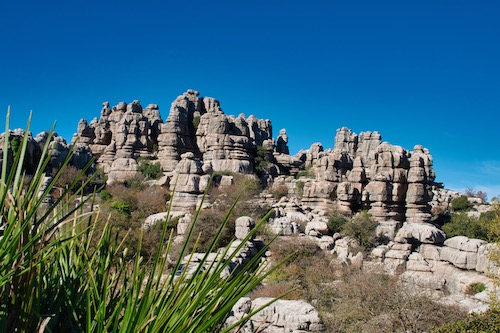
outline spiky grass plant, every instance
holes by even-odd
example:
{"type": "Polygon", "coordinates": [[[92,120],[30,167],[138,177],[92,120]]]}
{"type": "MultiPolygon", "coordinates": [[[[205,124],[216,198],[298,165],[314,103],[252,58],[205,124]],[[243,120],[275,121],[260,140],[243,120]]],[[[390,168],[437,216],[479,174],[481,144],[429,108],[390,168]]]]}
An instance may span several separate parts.
{"type": "Polygon", "coordinates": [[[127,249],[117,239],[108,223],[100,233],[94,226],[98,211],[84,211],[84,205],[92,207],[92,196],[83,197],[83,185],[73,195],[69,191],[84,173],[85,169],[52,206],[41,208],[71,157],[71,153],[47,186],[43,186],[45,173],[51,154],[49,147],[50,135],[31,183],[25,187],[23,164],[27,150],[29,123],[10,167],[8,166],[9,148],[8,112],[4,137],[3,158],[0,189],[0,332],[229,332],[246,322],[259,308],[229,327],[225,323],[234,304],[262,281],[274,269],[261,266],[261,258],[267,249],[267,245],[246,265],[228,275],[233,259],[253,234],[257,228],[231,252],[229,246],[219,252],[217,261],[209,262],[209,252],[213,251],[234,206],[229,211],[207,252],[193,273],[184,268],[191,263],[181,259],[189,254],[187,250],[200,210],[196,215],[176,263],[169,269],[167,257],[172,248],[172,233],[167,234],[168,220],[164,227],[155,258],[150,262],[144,262],[140,254],[142,236],[139,241],[137,255],[131,260],[127,259],[127,249]]]}

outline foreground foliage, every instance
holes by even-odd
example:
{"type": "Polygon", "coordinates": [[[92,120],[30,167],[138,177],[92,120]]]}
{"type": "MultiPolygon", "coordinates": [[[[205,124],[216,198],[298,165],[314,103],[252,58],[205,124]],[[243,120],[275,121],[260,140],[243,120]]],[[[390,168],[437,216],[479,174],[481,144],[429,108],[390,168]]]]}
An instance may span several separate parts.
{"type": "MultiPolygon", "coordinates": [[[[245,242],[241,243],[234,253],[228,253],[228,248],[219,251],[220,259],[210,264],[206,255],[191,275],[185,267],[190,264],[182,261],[196,224],[198,211],[177,261],[173,263],[168,262],[168,255],[172,247],[172,233],[168,234],[168,223],[164,224],[158,248],[153,259],[147,263],[140,255],[142,237],[138,238],[137,253],[129,260],[128,249],[115,236],[109,223],[97,231],[95,220],[99,218],[99,212],[86,212],[85,207],[92,207],[92,196],[75,201],[83,192],[83,186],[75,191],[75,185],[83,176],[85,170],[68,186],[54,204],[42,209],[43,204],[71,158],[71,153],[48,185],[44,188],[44,177],[50,155],[48,143],[44,148],[42,158],[30,183],[26,186],[23,164],[30,122],[21,143],[11,148],[7,129],[4,139],[2,172],[0,184],[0,332],[211,332],[228,331],[244,322],[253,313],[227,328],[224,323],[236,301],[249,292],[274,270],[260,266],[260,256],[267,251],[266,246],[249,263],[233,274],[225,275],[232,259],[245,242]],[[13,162],[9,169],[7,154],[13,148],[18,149],[13,162]]],[[[212,252],[234,206],[230,210],[208,248],[212,252]]]]}

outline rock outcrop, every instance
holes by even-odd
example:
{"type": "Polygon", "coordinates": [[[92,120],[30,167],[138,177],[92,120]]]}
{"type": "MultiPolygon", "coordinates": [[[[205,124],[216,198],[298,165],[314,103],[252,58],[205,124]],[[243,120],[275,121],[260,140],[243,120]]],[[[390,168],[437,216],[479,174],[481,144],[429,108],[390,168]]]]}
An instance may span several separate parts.
{"type": "Polygon", "coordinates": [[[348,215],[363,209],[367,209],[375,220],[380,223],[378,230],[379,234],[392,238],[404,221],[415,222],[428,222],[431,217],[430,211],[435,177],[432,167],[432,158],[427,150],[418,145],[410,152],[400,147],[381,141],[381,136],[376,132],[364,132],[358,136],[346,128],[342,128],[337,131],[334,148],[324,151],[317,149],[313,152],[305,152],[305,161],[311,161],[314,166],[315,181],[307,183],[304,189],[302,202],[311,207],[325,210],[335,204],[338,211],[348,215]]]}
{"type": "Polygon", "coordinates": [[[181,161],[184,153],[192,153],[192,158],[201,161],[203,173],[224,171],[244,173],[255,173],[254,162],[257,152],[257,147],[263,146],[271,149],[271,157],[273,149],[272,129],[270,121],[258,119],[254,116],[246,117],[241,114],[237,117],[226,115],[222,110],[218,101],[210,97],[200,97],[198,91],[190,90],[177,97],[172,104],[165,124],[159,112],[158,104],[150,104],[144,110],[138,100],[129,104],[122,102],[111,108],[107,102],[103,103],[100,118],[94,118],[90,123],[82,119],[79,123],[73,141],[88,149],[97,160],[97,164],[108,176],[108,183],[125,181],[138,173],[137,157],[159,160],[163,171],[168,175],[172,175],[181,161]]]}
{"type": "MultiPolygon", "coordinates": [[[[311,304],[301,300],[279,300],[254,315],[251,319],[239,332],[256,332],[257,329],[259,332],[278,333],[293,333],[324,332],[325,328],[320,318],[318,313],[311,304]]],[[[257,298],[252,301],[249,297],[244,297],[234,306],[232,315],[228,320],[228,324],[237,321],[252,311],[270,302],[273,298],[257,298]]]]}
{"type": "MultiPolygon", "coordinates": [[[[162,120],[158,105],[150,104],[144,109],[137,100],[129,104],[122,102],[112,107],[105,101],[99,118],[94,118],[90,123],[81,119],[74,139],[83,155],[89,152],[97,159],[97,166],[102,168],[108,176],[108,182],[122,182],[138,174],[137,158],[141,157],[150,160],[157,159],[165,175],[174,183],[179,176],[184,183],[178,187],[180,193],[189,193],[189,205],[194,204],[194,195],[205,189],[194,184],[203,176],[216,172],[258,173],[265,184],[272,184],[275,178],[282,175],[299,176],[306,170],[315,178],[306,182],[300,190],[303,204],[310,209],[320,209],[325,211],[334,207],[341,213],[351,214],[366,208],[380,224],[379,233],[392,239],[403,222],[421,223],[430,221],[431,205],[437,207],[450,198],[445,196],[439,199],[441,193],[432,168],[432,157],[426,149],[417,144],[411,152],[383,141],[379,132],[363,132],[358,135],[346,127],[337,130],[333,149],[324,150],[319,142],[293,156],[289,155],[287,131],[282,129],[274,142],[271,121],[241,114],[236,117],[224,113],[218,100],[210,97],[201,97],[196,90],[188,90],[173,101],[166,122],[162,120]],[[189,156],[190,163],[196,163],[198,167],[189,169],[190,174],[178,169],[179,164],[186,165],[183,156],[189,156]]],[[[184,200],[184,194],[176,196],[184,200]]]]}

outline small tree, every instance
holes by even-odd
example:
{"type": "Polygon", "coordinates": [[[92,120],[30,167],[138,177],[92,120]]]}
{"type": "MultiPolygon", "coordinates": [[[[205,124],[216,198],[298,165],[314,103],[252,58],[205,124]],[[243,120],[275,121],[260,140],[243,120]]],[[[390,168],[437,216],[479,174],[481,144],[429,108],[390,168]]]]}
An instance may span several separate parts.
{"type": "Polygon", "coordinates": [[[148,160],[139,157],[138,162],[138,171],[147,179],[159,179],[163,174],[160,163],[152,163],[148,160]]]}
{"type": "Polygon", "coordinates": [[[342,233],[353,238],[357,240],[364,251],[368,251],[375,246],[377,237],[376,232],[376,228],[378,225],[378,223],[372,220],[371,215],[367,211],[363,211],[358,214],[351,220],[344,224],[342,228],[342,233]]]}
{"type": "Polygon", "coordinates": [[[333,234],[341,232],[344,226],[348,221],[346,217],[340,214],[335,213],[331,215],[330,214],[328,221],[328,227],[331,234],[333,234]]]}
{"type": "Polygon", "coordinates": [[[488,240],[488,231],[486,225],[489,214],[481,214],[481,218],[472,217],[468,216],[466,212],[461,211],[456,213],[452,214],[450,222],[444,224],[442,228],[446,234],[448,238],[456,236],[465,236],[471,238],[475,238],[479,239],[488,240]]]}
{"type": "Polygon", "coordinates": [[[466,211],[472,208],[472,204],[469,202],[468,197],[469,196],[463,195],[460,196],[453,199],[452,198],[451,204],[453,211],[466,211]]]}

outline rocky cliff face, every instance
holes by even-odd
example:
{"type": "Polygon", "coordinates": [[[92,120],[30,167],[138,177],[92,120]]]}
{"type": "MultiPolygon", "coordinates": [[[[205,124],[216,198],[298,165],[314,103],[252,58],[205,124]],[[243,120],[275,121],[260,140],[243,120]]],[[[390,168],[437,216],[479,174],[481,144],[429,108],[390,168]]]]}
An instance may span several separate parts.
{"type": "Polygon", "coordinates": [[[306,160],[310,160],[314,168],[315,180],[305,183],[303,202],[310,206],[325,210],[335,205],[340,212],[350,214],[361,209],[367,209],[376,221],[380,223],[379,232],[393,239],[396,230],[400,227],[403,221],[414,222],[428,222],[431,217],[430,210],[435,176],[432,167],[432,158],[427,149],[419,145],[415,146],[413,151],[408,151],[399,146],[395,146],[382,141],[381,135],[376,132],[363,132],[359,136],[346,128],[337,129],[334,148],[324,151],[311,147],[312,152],[305,152],[306,160]]]}
{"type": "MultiPolygon", "coordinates": [[[[112,107],[105,101],[99,117],[89,121],[81,119],[73,139],[76,154],[73,163],[80,168],[92,157],[96,158],[96,166],[101,168],[108,176],[108,183],[123,182],[139,173],[137,159],[157,160],[165,176],[167,186],[173,187],[174,181],[182,181],[182,185],[177,187],[178,197],[189,197],[182,210],[195,205],[200,194],[204,192],[205,180],[213,172],[258,173],[267,184],[279,183],[289,186],[291,193],[296,193],[298,186],[292,179],[307,169],[314,172],[315,177],[304,182],[302,190],[302,205],[311,209],[327,210],[333,207],[341,212],[350,213],[367,208],[375,219],[381,223],[380,232],[392,237],[403,221],[419,223],[429,221],[431,207],[441,207],[441,199],[448,200],[434,181],[435,176],[432,167],[432,157],[426,149],[418,145],[411,151],[383,142],[380,134],[376,132],[363,132],[358,135],[346,128],[337,129],[334,148],[325,150],[320,143],[313,144],[309,150],[299,152],[296,156],[289,155],[288,136],[285,129],[281,130],[274,141],[271,121],[241,114],[235,117],[224,113],[219,102],[215,98],[201,96],[197,91],[189,90],[173,101],[167,118],[164,123],[157,104],[150,104],[145,108],[136,100],[129,104],[121,102],[112,107]]],[[[51,139],[51,146],[54,150],[54,165],[65,157],[69,148],[64,139],[57,136],[51,139]]],[[[41,133],[33,139],[32,156],[36,158],[36,149],[47,140],[47,133],[41,133]]],[[[27,166],[35,164],[28,162],[27,166]]]]}
{"type": "MultiPolygon", "coordinates": [[[[128,104],[122,102],[111,108],[107,102],[103,104],[100,119],[95,118],[89,123],[85,120],[80,121],[73,140],[88,146],[93,155],[97,157],[97,163],[108,175],[110,182],[122,182],[138,173],[136,158],[157,159],[166,175],[173,173],[180,162],[182,154],[189,153],[202,162],[204,173],[223,171],[246,173],[253,173],[257,147],[273,142],[271,124],[270,120],[260,120],[253,116],[246,118],[241,114],[237,117],[226,115],[222,110],[218,101],[210,97],[200,97],[197,91],[190,90],[177,97],[172,104],[166,122],[162,121],[157,104],[151,104],[144,110],[138,100],[128,104]]],[[[279,147],[287,147],[285,142],[279,147]]]]}

